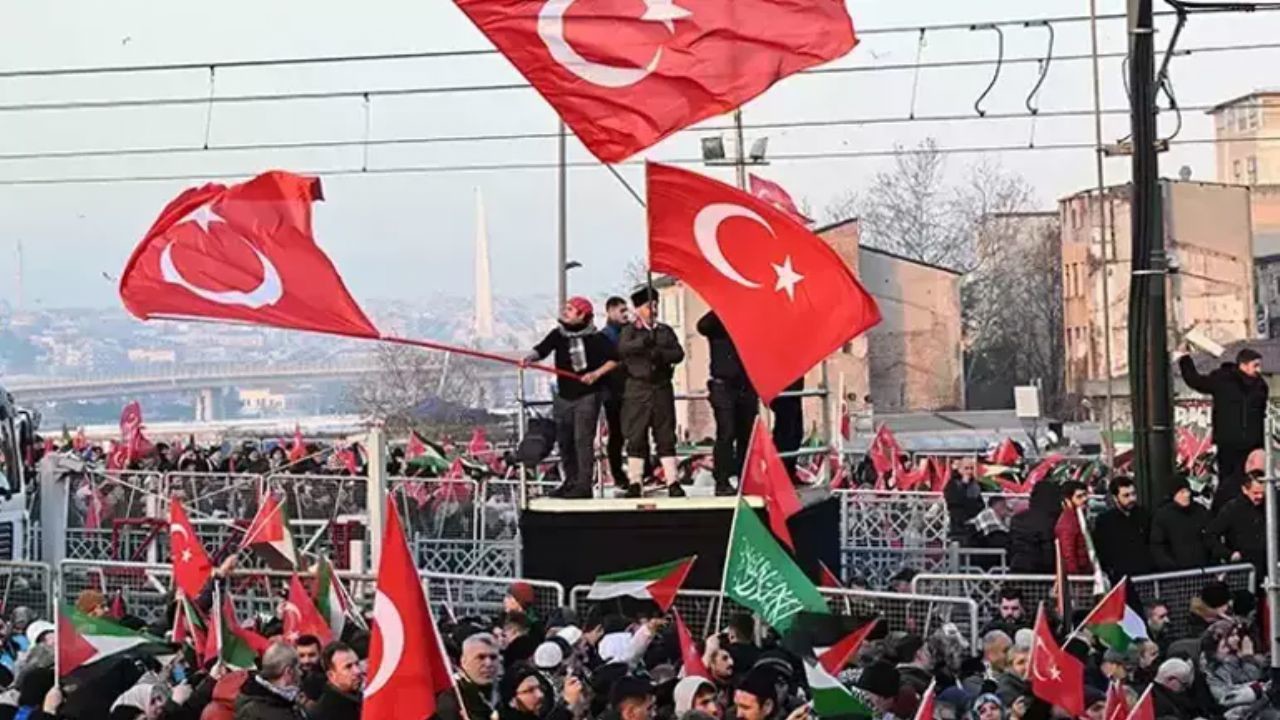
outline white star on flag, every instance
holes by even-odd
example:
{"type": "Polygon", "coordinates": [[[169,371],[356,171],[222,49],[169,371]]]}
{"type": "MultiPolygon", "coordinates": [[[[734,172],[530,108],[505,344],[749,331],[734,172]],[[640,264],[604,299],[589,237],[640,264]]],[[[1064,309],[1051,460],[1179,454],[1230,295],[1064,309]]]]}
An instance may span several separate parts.
{"type": "Polygon", "coordinates": [[[189,549],[185,549],[182,551],[181,558],[182,562],[189,563],[192,559],[192,554],[189,549]]]}
{"type": "Polygon", "coordinates": [[[791,257],[788,254],[781,265],[771,263],[774,270],[777,275],[777,281],[775,287],[775,291],[785,291],[787,293],[790,300],[794,301],[795,295],[795,286],[804,279],[804,276],[799,274],[793,269],[791,257]]]}

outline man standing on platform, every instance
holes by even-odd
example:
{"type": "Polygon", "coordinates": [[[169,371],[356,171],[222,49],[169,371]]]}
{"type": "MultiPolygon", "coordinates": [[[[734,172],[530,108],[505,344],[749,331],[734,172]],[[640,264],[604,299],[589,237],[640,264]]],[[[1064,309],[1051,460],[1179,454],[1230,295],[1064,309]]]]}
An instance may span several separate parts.
{"type": "Polygon", "coordinates": [[[788,394],[802,392],[805,387],[805,379],[802,375],[769,404],[774,416],[773,439],[793,483],[797,482],[797,455],[791,454],[800,449],[804,436],[803,397],[788,394]]]}
{"type": "MultiPolygon", "coordinates": [[[[607,430],[606,456],[610,473],[616,487],[625,491],[628,483],[623,458],[625,436],[621,420],[621,412],[625,382],[625,372],[620,368],[609,373],[605,378],[605,388],[603,404],[607,430]]],[[[621,297],[613,296],[606,301],[606,323],[601,332],[616,348],[623,328],[630,322],[630,313],[627,301],[621,297]]]]}
{"type": "Polygon", "coordinates": [[[626,497],[640,497],[644,479],[644,466],[649,454],[650,431],[661,463],[665,482],[672,497],[684,496],[679,481],[676,457],[675,403],[672,381],[673,367],[684,360],[684,352],[672,328],[657,321],[657,292],[651,287],[646,286],[632,294],[632,301],[636,315],[635,322],[623,328],[619,340],[618,351],[626,378],[622,411],[622,421],[627,448],[629,484],[626,497]]]}
{"type": "Polygon", "coordinates": [[[740,478],[754,422],[758,413],[759,398],[751,385],[732,339],[716,313],[712,311],[705,314],[697,323],[697,331],[709,340],[710,368],[708,384],[709,400],[713,410],[716,427],[715,441],[713,454],[715,489],[717,496],[732,495],[736,492],[730,482],[731,477],[740,478]]]}
{"type": "Polygon", "coordinates": [[[1185,349],[1177,361],[1184,381],[1193,390],[1212,396],[1212,438],[1216,447],[1218,471],[1218,484],[1212,504],[1214,512],[1239,496],[1247,457],[1253,450],[1263,447],[1265,416],[1268,399],[1268,385],[1261,375],[1262,367],[1261,354],[1245,347],[1237,353],[1236,363],[1225,363],[1206,375],[1200,374],[1193,360],[1185,349]]]}
{"type": "Polygon", "coordinates": [[[592,480],[595,457],[594,443],[600,412],[604,377],[617,367],[617,352],[613,345],[593,326],[593,305],[584,297],[573,297],[566,302],[557,327],[542,340],[524,360],[534,363],[554,353],[556,368],[571,376],[559,375],[553,407],[564,482],[550,494],[554,497],[569,498],[588,498],[592,496],[592,480]]]}

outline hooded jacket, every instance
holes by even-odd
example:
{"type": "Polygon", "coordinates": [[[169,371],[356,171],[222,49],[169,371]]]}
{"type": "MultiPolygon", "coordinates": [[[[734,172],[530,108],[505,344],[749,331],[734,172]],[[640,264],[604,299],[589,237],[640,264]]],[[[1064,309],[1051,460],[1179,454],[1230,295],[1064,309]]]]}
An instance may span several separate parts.
{"type": "Polygon", "coordinates": [[[1061,510],[1058,489],[1051,483],[1038,483],[1032,490],[1028,508],[1014,516],[1010,522],[1010,538],[1009,561],[1011,571],[1015,573],[1048,574],[1053,572],[1055,564],[1054,537],[1054,528],[1061,510]]]}
{"type": "Polygon", "coordinates": [[[1205,531],[1210,521],[1210,512],[1195,501],[1185,508],[1170,500],[1158,509],[1152,519],[1150,542],[1151,551],[1157,570],[1166,571],[1204,567],[1209,564],[1210,556],[1205,531]]]}
{"type": "Polygon", "coordinates": [[[234,720],[303,720],[307,718],[295,701],[281,695],[256,674],[250,674],[246,680],[236,701],[234,720]]]}

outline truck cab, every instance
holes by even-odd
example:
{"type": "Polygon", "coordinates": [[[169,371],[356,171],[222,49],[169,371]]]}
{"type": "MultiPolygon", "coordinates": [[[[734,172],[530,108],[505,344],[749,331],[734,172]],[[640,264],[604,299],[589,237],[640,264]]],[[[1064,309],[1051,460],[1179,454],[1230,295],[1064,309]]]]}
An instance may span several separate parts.
{"type": "Polygon", "coordinates": [[[24,544],[29,517],[27,503],[35,482],[35,470],[32,464],[36,449],[36,433],[39,422],[39,415],[32,411],[19,409],[8,392],[0,387],[0,561],[21,560],[26,558],[24,544]]]}

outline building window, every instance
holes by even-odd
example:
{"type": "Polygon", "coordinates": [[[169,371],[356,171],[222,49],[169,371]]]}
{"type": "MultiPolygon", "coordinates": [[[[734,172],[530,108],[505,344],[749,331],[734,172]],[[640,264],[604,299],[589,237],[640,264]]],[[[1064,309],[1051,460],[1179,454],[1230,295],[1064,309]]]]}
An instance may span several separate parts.
{"type": "Polygon", "coordinates": [[[1249,129],[1257,129],[1260,125],[1260,111],[1259,102],[1255,101],[1248,106],[1247,113],[1247,124],[1249,129]]]}
{"type": "Polygon", "coordinates": [[[1247,160],[1248,183],[1252,185],[1258,183],[1258,164],[1256,156],[1250,156],[1247,160]]]}
{"type": "Polygon", "coordinates": [[[1233,179],[1238,182],[1240,181],[1242,176],[1241,169],[1241,161],[1237,159],[1233,161],[1232,167],[1233,169],[1233,179]]]}
{"type": "Polygon", "coordinates": [[[1244,108],[1239,107],[1234,110],[1236,119],[1235,126],[1237,131],[1245,131],[1247,128],[1247,113],[1244,108]]]}
{"type": "Polygon", "coordinates": [[[1275,279],[1275,290],[1277,295],[1280,295],[1280,275],[1276,275],[1274,279],[1275,279]]]}

